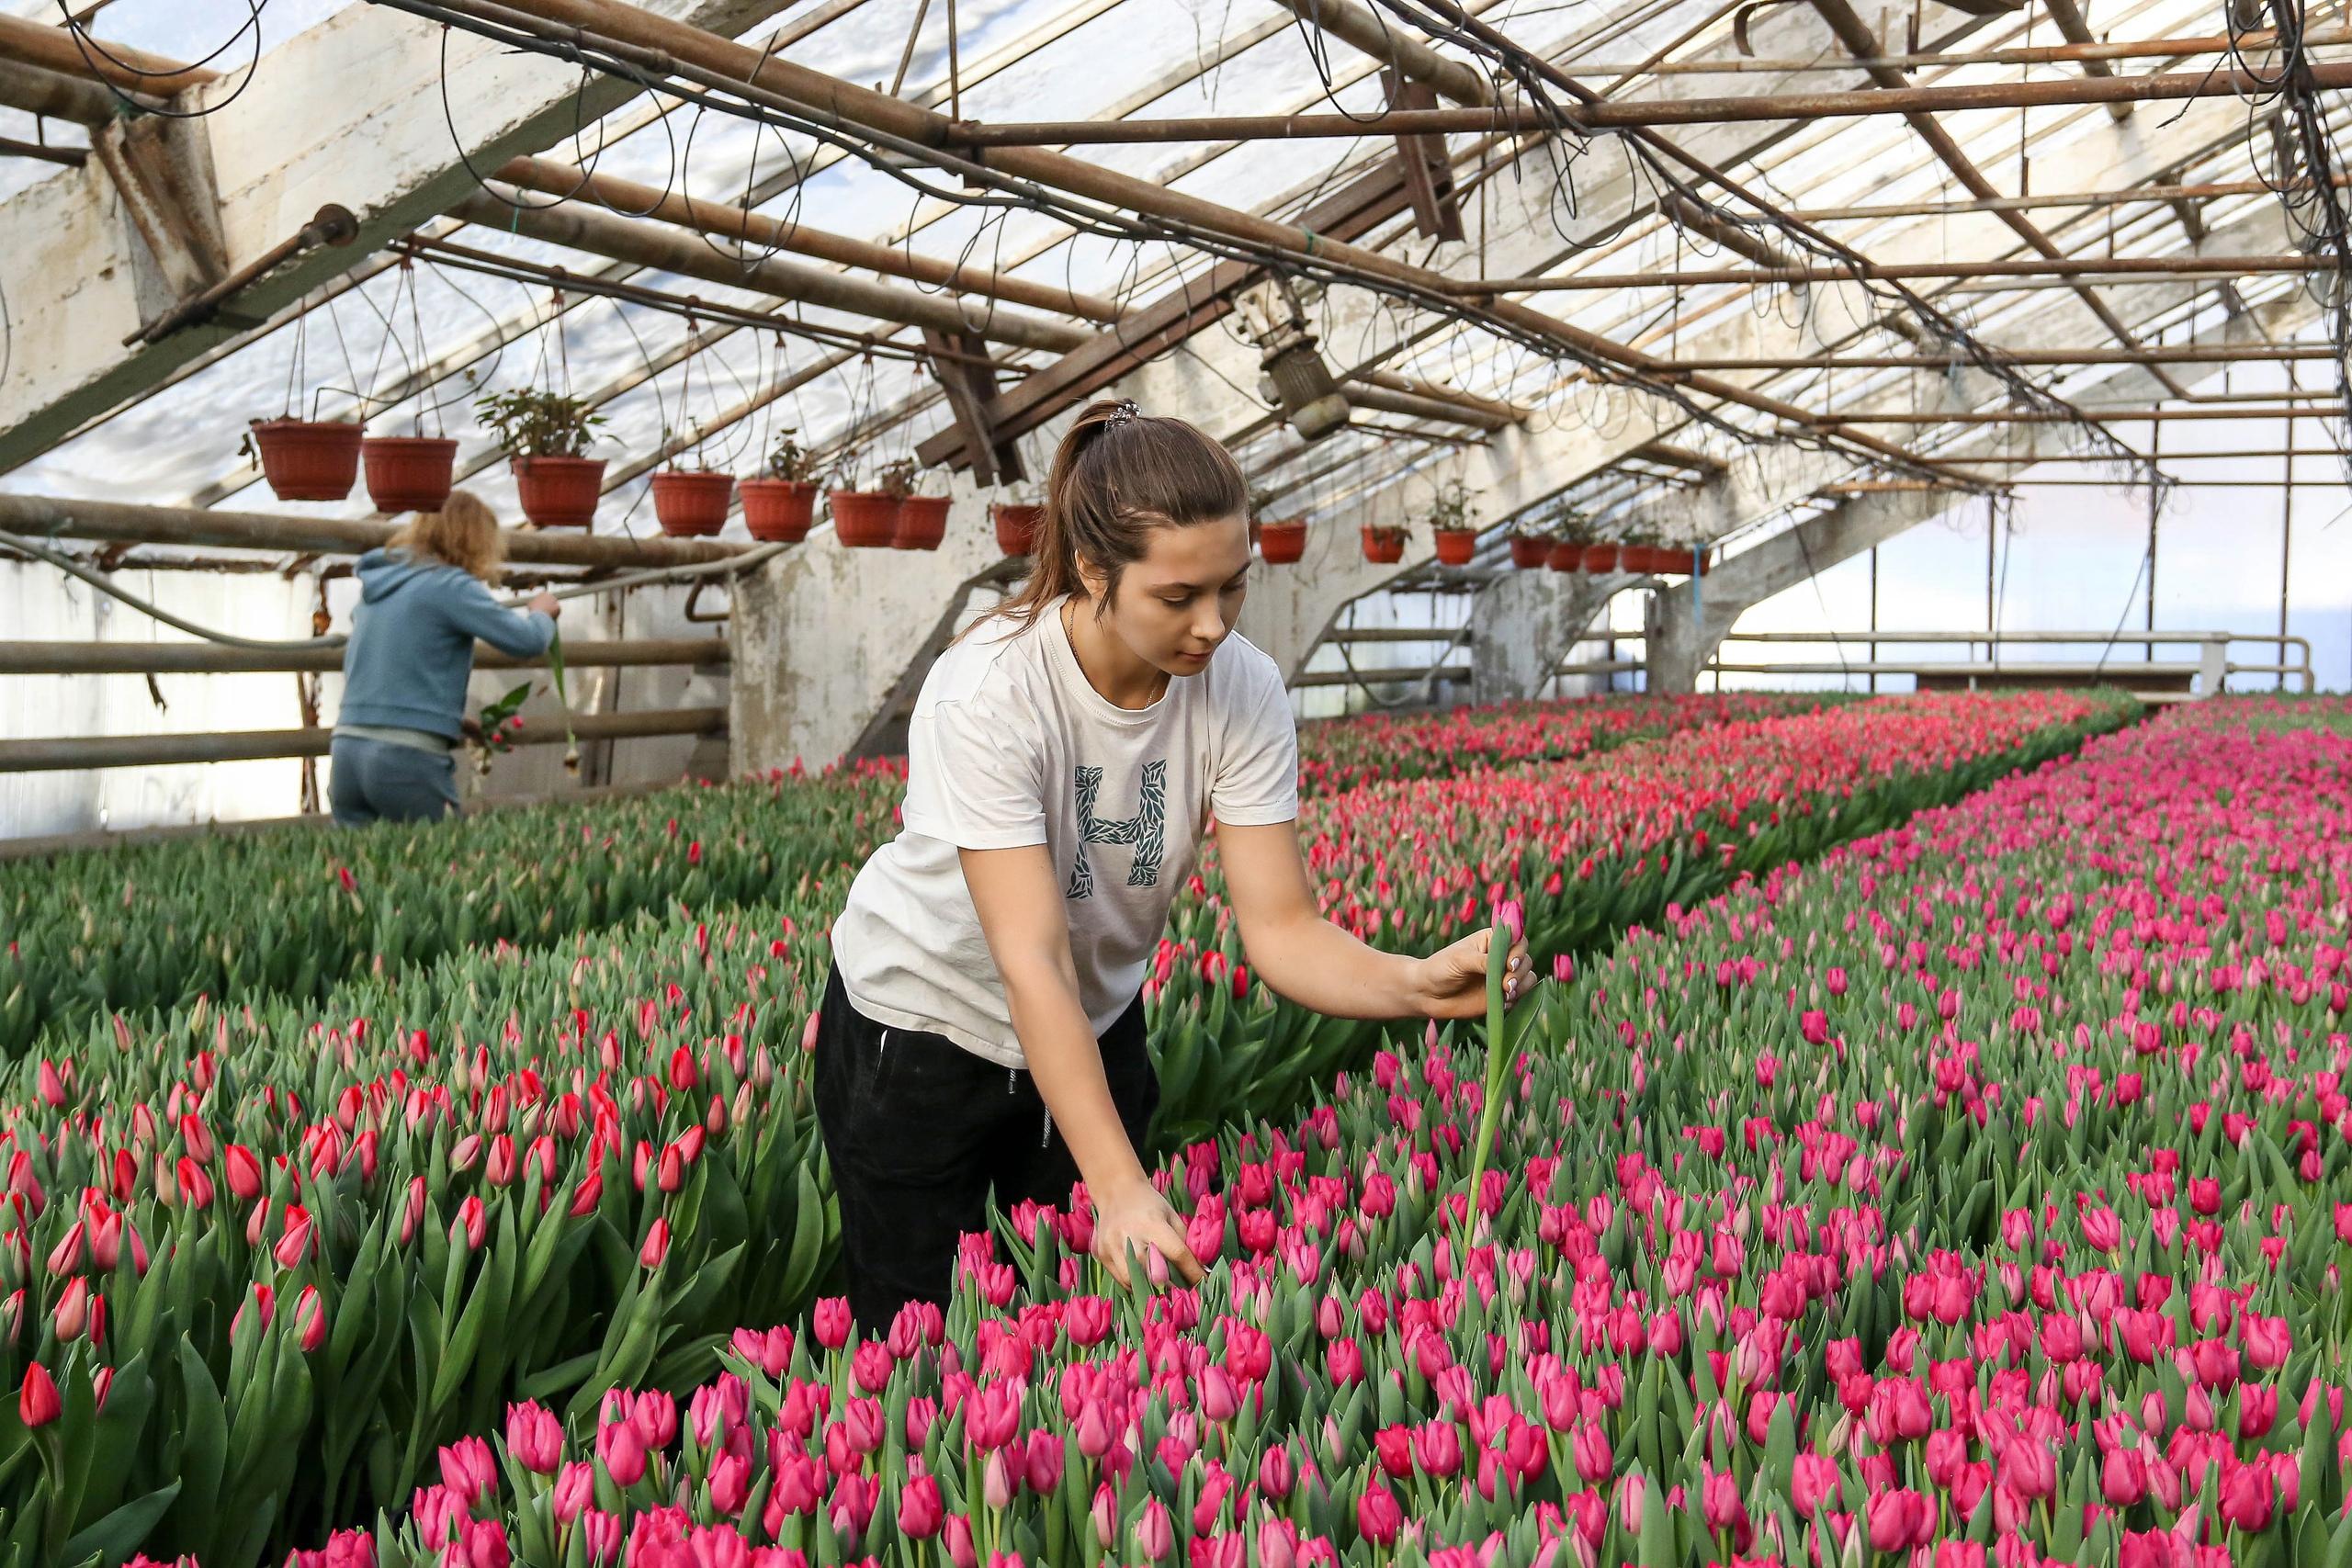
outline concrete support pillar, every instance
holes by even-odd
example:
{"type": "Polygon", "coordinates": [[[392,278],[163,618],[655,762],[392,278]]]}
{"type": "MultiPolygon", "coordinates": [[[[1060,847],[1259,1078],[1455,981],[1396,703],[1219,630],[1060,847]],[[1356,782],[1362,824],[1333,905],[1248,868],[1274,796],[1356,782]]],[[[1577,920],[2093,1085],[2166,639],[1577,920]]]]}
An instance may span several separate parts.
{"type": "Polygon", "coordinates": [[[1576,644],[1583,639],[1613,594],[1637,580],[1621,573],[1598,578],[1582,572],[1514,571],[1495,581],[1480,594],[1472,613],[1473,701],[1482,704],[1528,700],[1537,696],[1576,644]]]}
{"type": "Polygon", "coordinates": [[[1696,690],[1699,674],[1746,610],[1945,511],[1962,498],[1947,491],[1872,491],[1825,512],[1732,557],[1706,578],[1657,591],[1644,612],[1648,691],[1685,694],[1696,690]]]}
{"type": "Polygon", "coordinates": [[[975,592],[1013,581],[1023,568],[1001,557],[979,499],[959,489],[945,540],[936,552],[843,547],[828,528],[734,582],[730,617],[729,729],[736,773],[789,767],[797,759],[812,771],[846,756],[866,754],[921,682],[938,653],[986,599],[975,601],[975,592]]]}
{"type": "Polygon", "coordinates": [[[1363,558],[1359,529],[1339,519],[1326,516],[1310,525],[1304,558],[1293,565],[1253,566],[1238,630],[1275,660],[1286,682],[1294,679],[1330,632],[1349,604],[1401,575],[1417,557],[1427,559],[1427,549],[1409,550],[1404,565],[1374,565],[1363,558]]]}

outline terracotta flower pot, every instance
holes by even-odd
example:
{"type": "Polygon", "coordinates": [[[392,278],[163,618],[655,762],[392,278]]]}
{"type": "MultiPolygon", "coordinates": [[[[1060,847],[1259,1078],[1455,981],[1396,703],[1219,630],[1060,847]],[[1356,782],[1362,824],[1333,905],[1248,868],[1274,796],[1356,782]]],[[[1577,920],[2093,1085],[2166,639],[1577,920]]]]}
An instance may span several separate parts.
{"type": "Polygon", "coordinates": [[[1438,531],[1435,535],[1435,556],[1439,563],[1453,566],[1465,566],[1471,563],[1476,547],[1477,535],[1467,531],[1438,531]]]}
{"type": "Polygon", "coordinates": [[[1546,565],[1554,571],[1571,572],[1579,570],[1583,547],[1571,541],[1554,541],[1548,547],[1545,558],[1546,565]]]}
{"type": "Polygon", "coordinates": [[[896,530],[900,498],[888,493],[835,490],[828,493],[829,507],[840,544],[851,547],[890,547],[896,530]]]}
{"type": "Polygon", "coordinates": [[[735,481],[730,474],[693,470],[667,470],[655,473],[651,481],[656,517],[663,534],[677,536],[706,536],[718,534],[725,525],[735,481]]]}
{"type": "Polygon", "coordinates": [[[436,512],[451,492],[457,440],[438,437],[366,437],[361,447],[368,491],[376,510],[388,513],[436,512]]]}
{"type": "Polygon", "coordinates": [[[1366,560],[1375,564],[1393,564],[1401,561],[1406,543],[1406,536],[1401,531],[1385,535],[1377,532],[1368,525],[1362,528],[1362,546],[1366,560]]]}
{"type": "Polygon", "coordinates": [[[1025,557],[1035,550],[1036,531],[1042,519],[1043,506],[1038,504],[998,502],[991,506],[992,523],[1000,547],[1007,557],[1025,557]]]}
{"type": "Polygon", "coordinates": [[[1587,573],[1604,574],[1617,570],[1619,567],[1620,547],[1613,544],[1587,546],[1582,550],[1579,562],[1580,570],[1587,573]]]}
{"type": "Polygon", "coordinates": [[[607,461],[577,457],[540,456],[511,458],[509,467],[516,480],[520,506],[526,518],[538,527],[591,526],[599,502],[607,461]]]}
{"type": "Polygon", "coordinates": [[[890,547],[900,549],[936,550],[943,541],[951,501],[948,496],[910,496],[900,499],[890,547]]]}
{"type": "Polygon", "coordinates": [[[1544,568],[1554,547],[1554,541],[1537,536],[1513,536],[1510,542],[1510,554],[1513,566],[1521,570],[1544,568]]]}
{"type": "Polygon", "coordinates": [[[265,478],[274,494],[282,501],[342,501],[349,495],[358,474],[363,427],[355,423],[285,420],[254,421],[250,428],[265,478]]]}
{"type": "Polygon", "coordinates": [[[1264,521],[1260,526],[1259,544],[1261,558],[1268,564],[1291,564],[1301,559],[1306,547],[1307,525],[1304,518],[1281,521],[1264,521]]]}
{"type": "Polygon", "coordinates": [[[812,525],[818,487],[813,482],[766,478],[743,479],[739,485],[745,525],[752,538],[764,543],[796,543],[804,539],[812,525]]]}

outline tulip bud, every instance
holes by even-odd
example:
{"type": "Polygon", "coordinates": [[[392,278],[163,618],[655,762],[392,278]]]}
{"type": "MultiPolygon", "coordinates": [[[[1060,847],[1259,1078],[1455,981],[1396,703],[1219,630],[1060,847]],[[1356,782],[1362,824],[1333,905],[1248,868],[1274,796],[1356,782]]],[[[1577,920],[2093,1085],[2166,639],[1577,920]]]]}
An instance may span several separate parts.
{"type": "Polygon", "coordinates": [[[639,1260],[647,1269],[660,1269],[669,1250],[671,1232],[666,1216],[656,1219],[650,1230],[640,1249],[639,1260]]]}
{"type": "Polygon", "coordinates": [[[28,1428],[38,1428],[55,1421],[62,1413],[62,1400],[51,1374],[40,1362],[28,1364],[24,1382],[20,1388],[19,1411],[21,1423],[28,1428]]]}
{"type": "Polygon", "coordinates": [[[315,1351],[324,1343],[326,1333],[322,1299],[316,1286],[304,1286],[298,1298],[296,1323],[300,1348],[306,1353],[315,1351]]]}

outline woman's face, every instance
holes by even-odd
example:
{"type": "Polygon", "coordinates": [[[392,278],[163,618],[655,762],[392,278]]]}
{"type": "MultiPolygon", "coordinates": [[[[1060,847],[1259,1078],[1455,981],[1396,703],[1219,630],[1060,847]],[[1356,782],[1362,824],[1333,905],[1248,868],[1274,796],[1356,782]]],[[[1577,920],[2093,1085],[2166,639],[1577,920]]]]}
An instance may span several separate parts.
{"type": "Polygon", "coordinates": [[[1207,523],[1154,527],[1148,534],[1146,554],[1123,572],[1114,602],[1104,622],[1139,660],[1175,676],[1199,673],[1235,625],[1244,598],[1247,574],[1252,557],[1245,518],[1237,515],[1207,523]]]}

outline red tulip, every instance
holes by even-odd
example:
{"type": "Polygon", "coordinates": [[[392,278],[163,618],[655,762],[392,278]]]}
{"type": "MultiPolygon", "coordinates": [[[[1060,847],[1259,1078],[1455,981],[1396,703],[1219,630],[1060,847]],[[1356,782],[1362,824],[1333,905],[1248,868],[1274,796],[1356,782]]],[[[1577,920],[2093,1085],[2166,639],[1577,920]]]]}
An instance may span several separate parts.
{"type": "Polygon", "coordinates": [[[228,1146],[224,1156],[226,1178],[232,1192],[241,1201],[249,1201],[260,1196],[264,1183],[260,1162],[251,1149],[243,1145],[232,1144],[228,1146]]]}
{"type": "Polygon", "coordinates": [[[325,1342],[326,1329],[322,1299],[316,1287],[306,1285],[299,1294],[295,1319],[300,1347],[304,1352],[314,1352],[325,1342]]]}
{"type": "Polygon", "coordinates": [[[51,1374],[40,1362],[29,1363],[20,1391],[19,1404],[20,1420],[26,1427],[36,1429],[55,1421],[62,1413],[62,1400],[51,1374]]]}
{"type": "Polygon", "coordinates": [[[669,1249],[671,1232],[666,1217],[656,1218],[640,1247],[639,1261],[647,1269],[659,1269],[665,1259],[669,1249]]]}

